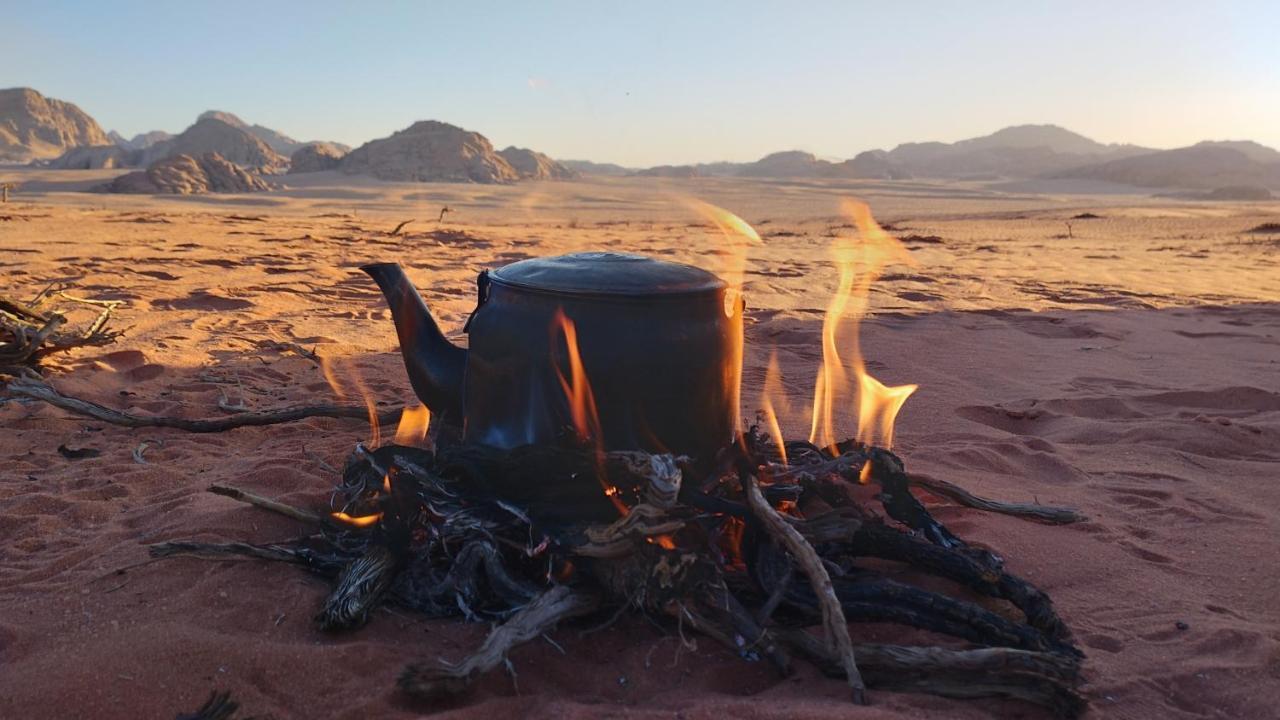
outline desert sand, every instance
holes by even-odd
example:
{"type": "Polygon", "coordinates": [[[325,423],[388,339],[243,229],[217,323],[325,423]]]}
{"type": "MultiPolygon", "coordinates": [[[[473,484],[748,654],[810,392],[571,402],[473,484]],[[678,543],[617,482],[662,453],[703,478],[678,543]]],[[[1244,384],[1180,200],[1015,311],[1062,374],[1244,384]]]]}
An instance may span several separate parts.
{"type": "MultiPolygon", "coordinates": [[[[693,196],[742,214],[766,239],[748,258],[745,411],[755,411],[769,353],[777,351],[792,412],[782,418],[789,436],[805,436],[823,313],[837,278],[828,256],[829,234],[850,232],[836,209],[842,197],[859,197],[911,248],[916,265],[891,267],[874,289],[862,337],[870,371],[886,383],[920,383],[899,418],[896,448],[910,467],[1000,499],[1075,506],[1090,517],[1081,525],[1049,526],[937,504],[933,509],[957,534],[1002,552],[1013,571],[1047,590],[1084,649],[1093,716],[1133,718],[1276,717],[1280,696],[1280,272],[1280,237],[1245,233],[1259,223],[1280,221],[1280,204],[1189,204],[1129,195],[1061,196],[993,192],[978,185],[903,182],[608,179],[498,186],[380,183],[330,172],[288,177],[289,190],[249,196],[151,198],[67,192],[119,173],[24,170],[4,173],[23,191],[0,209],[0,291],[25,297],[58,280],[86,297],[126,300],[115,323],[129,332],[111,347],[81,349],[61,358],[48,376],[60,390],[131,412],[211,417],[222,394],[256,409],[335,400],[320,370],[303,357],[271,348],[271,341],[298,343],[335,360],[341,378],[359,374],[381,406],[394,407],[413,400],[383,298],[356,266],[371,261],[401,261],[449,335],[462,342],[477,271],[532,256],[590,249],[637,251],[722,271],[732,259],[713,230],[679,202],[693,196]]],[[[288,718],[450,717],[907,718],[1042,717],[1024,704],[872,692],[869,708],[851,708],[843,686],[806,669],[786,681],[701,639],[693,652],[636,617],[584,638],[572,626],[534,643],[512,654],[519,686],[500,672],[486,678],[472,696],[442,708],[413,703],[393,690],[395,677],[409,660],[461,657],[487,629],[386,610],[354,635],[322,636],[310,621],[327,585],[295,568],[265,563],[172,559],[144,564],[147,544],[176,538],[277,540],[299,533],[294,522],[203,492],[211,482],[231,483],[296,504],[323,507],[346,453],[371,433],[361,421],[321,419],[200,436],[171,430],[127,430],[11,398],[0,405],[0,717],[167,718],[199,706],[213,689],[228,689],[249,715],[288,718]],[[55,450],[61,445],[100,449],[99,457],[70,461],[55,450]],[[131,456],[146,441],[145,465],[131,456]]],[[[892,625],[853,625],[854,641],[938,640],[892,625]]]]}

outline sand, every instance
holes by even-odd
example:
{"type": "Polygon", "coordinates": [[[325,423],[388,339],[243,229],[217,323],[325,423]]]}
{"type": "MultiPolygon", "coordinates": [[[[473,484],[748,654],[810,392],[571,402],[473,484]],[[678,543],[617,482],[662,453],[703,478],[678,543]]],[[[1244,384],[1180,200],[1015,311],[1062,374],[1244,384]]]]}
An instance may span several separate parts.
{"type": "MultiPolygon", "coordinates": [[[[1280,701],[1280,393],[1280,239],[1242,232],[1280,215],[1276,204],[1183,204],[1128,195],[1068,196],[994,193],[978,185],[801,181],[611,179],[502,187],[374,183],[327,173],[289,177],[290,190],[262,195],[159,199],[63,192],[113,173],[22,171],[23,193],[0,209],[0,292],[24,295],[61,280],[88,297],[127,300],[116,324],[129,330],[114,346],[71,352],[50,375],[59,389],[133,412],[215,417],[221,392],[256,409],[335,399],[319,370],[303,357],[261,347],[262,340],[297,342],[336,359],[343,378],[358,371],[380,404],[393,407],[412,399],[383,300],[357,265],[393,259],[404,264],[449,334],[460,339],[478,270],[535,255],[599,248],[644,252],[720,270],[729,261],[712,232],[676,201],[690,195],[727,207],[755,224],[767,242],[749,258],[745,402],[756,408],[769,352],[778,351],[794,412],[784,419],[789,435],[803,436],[824,310],[836,278],[826,255],[838,197],[860,196],[896,234],[941,237],[911,244],[917,266],[893,267],[876,287],[862,340],[871,372],[887,382],[921,384],[900,417],[897,449],[912,467],[990,496],[1076,506],[1091,518],[1081,525],[1054,527],[939,505],[935,513],[958,534],[1003,552],[1013,570],[1049,591],[1087,654],[1088,694],[1097,718],[1275,717],[1280,701]],[[413,217],[402,236],[387,231],[413,217]],[[1087,210],[1102,219],[1069,220],[1087,210]]],[[[460,657],[486,629],[385,611],[354,635],[322,636],[310,622],[327,586],[297,569],[273,564],[172,559],[115,571],[146,559],[144,544],[176,538],[276,540],[299,532],[290,521],[202,492],[213,481],[235,484],[294,503],[321,506],[336,478],[322,464],[338,465],[369,428],[352,420],[316,420],[209,435],[115,428],[36,403],[0,402],[0,717],[164,718],[197,707],[214,688],[230,690],[249,715],[280,717],[771,717],[966,718],[1044,716],[1023,704],[873,692],[871,708],[851,710],[842,687],[807,670],[781,681],[762,663],[746,664],[704,639],[691,652],[640,619],[585,637],[563,627],[551,643],[536,642],[512,655],[519,686],[497,673],[458,703],[431,708],[394,692],[393,679],[408,660],[460,657]],[[97,458],[67,460],[55,451],[60,444],[101,450],[97,458]],[[145,440],[145,465],[130,455],[145,440]]],[[[937,640],[890,625],[853,625],[855,641],[937,640]]]]}

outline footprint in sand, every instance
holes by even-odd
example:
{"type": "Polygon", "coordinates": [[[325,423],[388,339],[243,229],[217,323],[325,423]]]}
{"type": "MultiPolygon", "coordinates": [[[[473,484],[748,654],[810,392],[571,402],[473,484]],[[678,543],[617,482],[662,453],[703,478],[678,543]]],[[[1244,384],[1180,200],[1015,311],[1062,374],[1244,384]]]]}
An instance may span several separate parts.
{"type": "Polygon", "coordinates": [[[152,306],[160,309],[183,310],[225,311],[242,310],[254,307],[254,303],[248,300],[221,296],[207,291],[199,290],[193,292],[184,298],[151,300],[152,306]]]}

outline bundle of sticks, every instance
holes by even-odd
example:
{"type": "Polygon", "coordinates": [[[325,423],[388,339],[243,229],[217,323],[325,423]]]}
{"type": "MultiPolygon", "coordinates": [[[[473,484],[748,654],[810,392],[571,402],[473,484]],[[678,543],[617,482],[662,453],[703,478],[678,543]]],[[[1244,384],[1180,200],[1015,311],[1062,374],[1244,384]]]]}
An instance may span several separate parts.
{"type": "Polygon", "coordinates": [[[124,302],[116,300],[97,300],[78,297],[67,293],[64,289],[52,285],[39,292],[31,301],[23,301],[0,295],[0,374],[16,376],[33,376],[37,371],[40,361],[47,356],[81,346],[101,346],[113,342],[120,333],[106,329],[112,312],[124,302]],[[74,305],[91,307],[97,310],[96,317],[81,330],[68,329],[68,319],[61,306],[74,305]]]}
{"type": "Polygon", "coordinates": [[[629,610],[708,636],[746,659],[766,661],[786,676],[799,658],[848,683],[853,702],[868,702],[866,688],[930,693],[959,698],[998,696],[1036,703],[1063,717],[1077,717],[1086,706],[1080,693],[1082,656],[1045,592],[1007,571],[998,554],[967,544],[934,518],[912,492],[913,487],[970,505],[1059,523],[1080,519],[1067,509],[1009,505],[974,497],[953,484],[908,475],[899,457],[883,449],[848,441],[826,449],[801,441],[778,447],[752,428],[716,457],[699,459],[638,452],[603,452],[570,438],[560,445],[500,449],[437,437],[434,450],[391,445],[370,450],[359,445],[348,459],[328,513],[292,507],[232,487],[214,486],[211,491],[282,513],[316,527],[299,539],[273,544],[169,542],[151,546],[151,555],[248,556],[296,564],[334,580],[334,588],[315,617],[322,630],[358,629],[381,603],[395,604],[436,618],[453,617],[497,623],[481,646],[459,664],[430,661],[407,665],[398,686],[415,697],[437,699],[463,694],[482,673],[504,666],[513,647],[543,635],[558,623],[587,616],[615,618],[629,610]],[[895,622],[955,639],[947,646],[854,644],[849,622],[895,622]],[[931,591],[888,576],[885,560],[952,582],[954,595],[931,591]]]}

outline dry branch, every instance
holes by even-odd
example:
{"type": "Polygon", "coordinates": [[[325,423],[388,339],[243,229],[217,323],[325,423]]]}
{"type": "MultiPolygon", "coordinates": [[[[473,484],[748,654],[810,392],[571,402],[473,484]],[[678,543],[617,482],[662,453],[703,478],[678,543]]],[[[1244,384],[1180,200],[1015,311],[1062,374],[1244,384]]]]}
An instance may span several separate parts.
{"type": "Polygon", "coordinates": [[[549,631],[560,621],[592,613],[599,605],[599,599],[595,595],[575,590],[563,585],[557,585],[543,593],[501,625],[494,628],[478,650],[456,665],[443,662],[421,663],[407,666],[399,678],[399,687],[418,698],[438,700],[455,696],[467,690],[476,677],[505,663],[509,652],[515,647],[536,638],[549,631]]]}
{"type": "Polygon", "coordinates": [[[944,480],[921,474],[909,474],[910,484],[930,493],[968,507],[981,510],[1035,519],[1058,524],[1066,524],[1085,521],[1087,517],[1081,512],[1073,508],[1041,505],[1034,503],[1011,503],[993,500],[974,495],[962,487],[944,480]]]}
{"type": "MultiPolygon", "coordinates": [[[[7,384],[9,393],[43,401],[68,411],[113,424],[132,428],[145,427],[168,427],[196,433],[221,432],[240,427],[269,425],[295,421],[313,417],[368,419],[369,412],[365,406],[334,405],[300,406],[271,411],[241,413],[230,417],[196,420],[163,416],[138,416],[108,408],[90,401],[63,395],[50,385],[28,379],[14,379],[7,384]]],[[[378,423],[389,424],[400,416],[401,409],[392,409],[378,413],[378,423]]]]}
{"type": "Polygon", "coordinates": [[[324,519],[318,514],[282,503],[233,486],[214,484],[208,488],[208,492],[227,497],[243,502],[305,522],[315,524],[323,523],[324,519]]]}
{"type": "Polygon", "coordinates": [[[820,606],[824,630],[830,650],[839,660],[852,691],[853,702],[866,705],[865,685],[858,669],[844,613],[828,572],[817,552],[790,523],[785,520],[765,499],[753,477],[745,474],[743,485],[749,506],[769,534],[789,552],[809,579],[820,606]]]}

